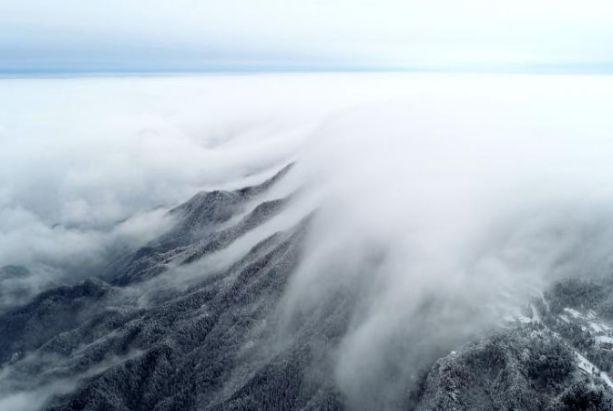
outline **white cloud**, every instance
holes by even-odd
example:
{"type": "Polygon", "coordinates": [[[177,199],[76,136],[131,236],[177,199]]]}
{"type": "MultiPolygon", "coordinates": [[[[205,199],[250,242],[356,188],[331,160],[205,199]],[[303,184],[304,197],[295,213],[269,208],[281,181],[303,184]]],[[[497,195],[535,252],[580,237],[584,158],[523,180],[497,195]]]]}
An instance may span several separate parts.
{"type": "Polygon", "coordinates": [[[294,325],[328,305],[340,310],[339,294],[350,293],[357,302],[348,331],[342,338],[335,364],[337,381],[353,405],[376,409],[379,403],[368,403],[374,398],[398,399],[405,392],[416,371],[426,365],[447,347],[456,346],[484,327],[499,325],[502,317],[535,296],[552,280],[569,275],[597,276],[611,273],[613,232],[612,142],[609,135],[613,127],[608,96],[613,96],[612,78],[495,76],[487,77],[408,76],[398,87],[407,86],[405,99],[365,105],[330,116],[308,141],[294,171],[322,192],[319,211],[312,225],[302,264],[293,276],[280,311],[282,318],[281,336],[294,325]]]}
{"type": "MultiPolygon", "coordinates": [[[[39,264],[59,270],[82,265],[119,238],[139,243],[154,235],[163,210],[186,199],[200,188],[240,184],[246,176],[276,167],[293,157],[298,160],[284,184],[307,187],[304,192],[315,206],[298,196],[285,212],[203,263],[224,263],[237,258],[264,237],[299,220],[300,214],[319,208],[306,245],[303,263],[292,277],[280,308],[284,326],[290,326],[300,313],[317,311],[344,290],[353,289],[358,302],[334,363],[338,385],[353,400],[367,402],[371,388],[393,398],[414,369],[406,365],[394,379],[400,384],[381,386],[390,363],[421,365],[434,352],[462,340],[482,326],[491,325],[553,278],[580,272],[594,275],[610,272],[613,239],[612,132],[613,77],[605,76],[481,76],[348,74],[340,75],[270,75],[145,78],[0,80],[0,95],[5,109],[0,114],[0,264],[39,264]]],[[[42,283],[62,276],[42,268],[37,274],[42,283]]],[[[186,277],[203,274],[188,271],[186,277]]]]}

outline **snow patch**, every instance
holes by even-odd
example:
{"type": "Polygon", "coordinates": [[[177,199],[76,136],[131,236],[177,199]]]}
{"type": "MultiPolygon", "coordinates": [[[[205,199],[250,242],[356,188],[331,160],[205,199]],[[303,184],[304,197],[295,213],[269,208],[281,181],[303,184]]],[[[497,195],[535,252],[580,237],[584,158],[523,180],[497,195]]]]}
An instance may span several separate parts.
{"type": "Polygon", "coordinates": [[[578,364],[579,368],[580,368],[589,374],[594,375],[594,374],[598,375],[609,388],[613,390],[613,383],[607,373],[603,372],[596,366],[575,350],[575,354],[577,357],[579,362],[578,364]]]}
{"type": "Polygon", "coordinates": [[[597,343],[606,343],[613,344],[613,337],[607,336],[596,336],[595,338],[597,343]]]}
{"type": "Polygon", "coordinates": [[[609,327],[601,323],[591,322],[589,324],[592,329],[597,332],[604,332],[608,330],[609,328],[609,327]]]}
{"type": "Polygon", "coordinates": [[[570,314],[572,317],[577,318],[581,318],[585,317],[578,311],[571,308],[566,307],[565,309],[564,307],[564,311],[570,314]]]}

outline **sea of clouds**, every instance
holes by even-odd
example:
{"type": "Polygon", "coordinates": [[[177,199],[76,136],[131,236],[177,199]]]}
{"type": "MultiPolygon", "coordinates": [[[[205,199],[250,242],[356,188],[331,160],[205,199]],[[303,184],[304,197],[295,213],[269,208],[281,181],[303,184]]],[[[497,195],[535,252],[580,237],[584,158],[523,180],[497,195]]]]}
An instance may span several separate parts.
{"type": "MultiPolygon", "coordinates": [[[[139,247],[172,225],[166,211],[202,189],[243,186],[292,161],[296,164],[278,190],[298,193],[284,212],[285,218],[294,222],[316,209],[301,262],[283,297],[281,337],[304,312],[312,311],[343,289],[353,289],[359,301],[350,326],[334,358],[335,378],[347,397],[362,405],[376,394],[394,398],[435,350],[442,351],[514,312],[555,278],[610,274],[613,260],[613,77],[607,76],[438,75],[413,74],[257,74],[229,76],[13,79],[0,80],[0,266],[24,266],[32,272],[25,280],[4,279],[5,289],[20,286],[33,291],[92,275],[118,251],[139,247]],[[397,370],[389,364],[412,364],[397,370]],[[399,386],[388,383],[393,372],[399,386]]],[[[283,227],[278,218],[246,235],[243,243],[250,245],[283,227]]],[[[224,254],[229,261],[239,257],[235,251],[224,254]]],[[[13,304],[7,296],[0,306],[13,304]]]]}

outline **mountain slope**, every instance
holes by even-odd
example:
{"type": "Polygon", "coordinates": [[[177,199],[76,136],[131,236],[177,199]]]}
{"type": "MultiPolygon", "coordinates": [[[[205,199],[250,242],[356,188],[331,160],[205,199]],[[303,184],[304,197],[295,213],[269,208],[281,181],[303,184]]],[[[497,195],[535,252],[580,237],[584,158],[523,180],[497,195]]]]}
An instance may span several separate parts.
{"type": "MultiPolygon", "coordinates": [[[[524,314],[511,318],[464,345],[447,346],[441,355],[423,358],[424,368],[407,362],[391,364],[381,386],[397,384],[402,388],[391,396],[373,387],[368,402],[358,402],[338,385],[335,357],[361,308],[357,283],[321,298],[315,309],[301,311],[288,322],[283,303],[286,292],[303,258],[304,244],[314,215],[306,213],[285,226],[272,224],[292,202],[292,197],[269,197],[270,189],[288,174],[289,166],[259,185],[236,190],[200,193],[170,212],[175,218],[174,228],[141,249],[112,263],[102,277],[46,290],[31,301],[0,314],[0,404],[28,404],[21,409],[80,410],[319,409],[369,408],[406,409],[612,409],[613,385],[608,376],[613,370],[613,330],[608,323],[613,320],[613,278],[589,281],[571,280],[557,283],[524,314]],[[409,381],[393,370],[407,368],[413,376],[409,381]]],[[[6,275],[24,274],[19,269],[9,268],[6,275]]],[[[424,322],[429,321],[424,307],[424,322]]],[[[436,342],[416,341],[425,345],[436,342]]]]}

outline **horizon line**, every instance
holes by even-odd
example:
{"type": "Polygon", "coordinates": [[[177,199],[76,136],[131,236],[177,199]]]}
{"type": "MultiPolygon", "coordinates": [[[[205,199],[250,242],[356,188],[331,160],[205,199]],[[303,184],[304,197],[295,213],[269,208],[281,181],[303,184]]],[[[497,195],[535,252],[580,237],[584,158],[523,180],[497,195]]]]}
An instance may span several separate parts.
{"type": "Polygon", "coordinates": [[[557,75],[613,75],[613,62],[591,65],[576,64],[572,65],[552,65],[494,66],[476,66],[422,67],[388,66],[339,66],[335,67],[315,66],[217,66],[198,68],[176,68],[172,69],[150,68],[72,69],[68,68],[46,69],[30,69],[26,68],[6,69],[0,69],[0,79],[21,78],[51,78],[74,77],[127,77],[210,75],[283,74],[336,73],[387,73],[452,74],[490,74],[557,75]]]}

